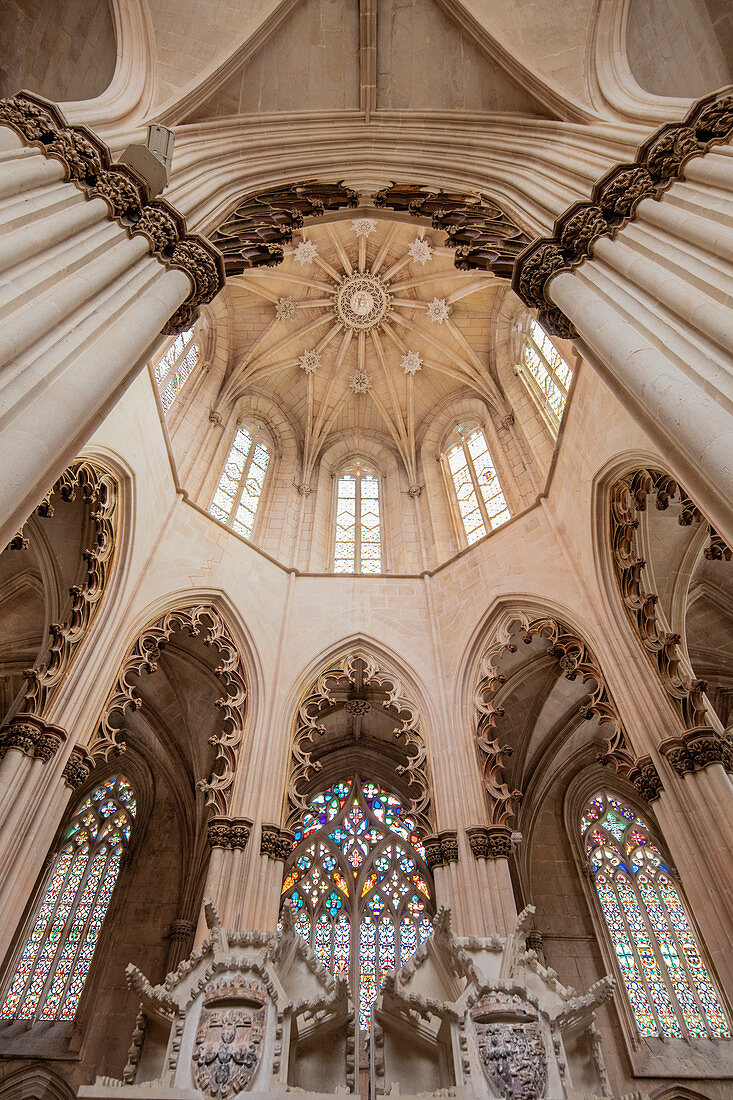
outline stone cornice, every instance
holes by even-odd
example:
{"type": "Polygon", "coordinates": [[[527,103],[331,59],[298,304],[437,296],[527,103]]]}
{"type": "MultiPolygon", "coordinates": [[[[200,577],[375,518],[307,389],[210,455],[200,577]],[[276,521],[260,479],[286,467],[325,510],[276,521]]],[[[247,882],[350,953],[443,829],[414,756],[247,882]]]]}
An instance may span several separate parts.
{"type": "Polygon", "coordinates": [[[592,255],[593,245],[602,236],[614,237],[634,216],[639,202],[646,197],[659,198],[669,186],[684,174],[684,167],[691,158],[703,155],[714,145],[727,142],[733,133],[733,95],[716,93],[696,102],[682,123],[670,123],[659,128],[641,147],[635,161],[616,165],[595,184],[589,201],[575,203],[555,221],[553,236],[539,238],[523,251],[514,264],[512,287],[527,305],[538,310],[543,327],[553,334],[563,338],[577,335],[569,319],[552,305],[546,290],[551,277],[561,271],[572,270],[592,255]]]}
{"type": "Polygon", "coordinates": [[[141,234],[147,238],[150,253],[166,267],[182,270],[188,275],[192,285],[191,293],[183,304],[167,322],[163,333],[174,335],[190,326],[197,317],[200,306],[212,300],[223,286],[225,278],[223,258],[207,239],[197,234],[188,234],[184,217],[165,200],[151,198],[146,183],[128,166],[113,162],[109,148],[87,126],[70,126],[57,106],[39,96],[23,91],[12,97],[0,100],[0,123],[13,129],[27,145],[35,146],[46,156],[59,160],[64,167],[65,179],[79,188],[88,198],[99,197],[106,203],[110,217],[131,236],[141,234]]]}

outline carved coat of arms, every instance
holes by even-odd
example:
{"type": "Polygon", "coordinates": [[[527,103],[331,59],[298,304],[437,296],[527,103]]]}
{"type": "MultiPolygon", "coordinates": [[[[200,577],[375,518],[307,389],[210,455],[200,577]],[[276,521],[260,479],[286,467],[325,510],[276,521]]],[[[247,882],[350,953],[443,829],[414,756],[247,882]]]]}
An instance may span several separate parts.
{"type": "Polygon", "coordinates": [[[479,1054],[486,1078],[504,1100],[540,1100],[544,1097],[547,1083],[547,1057],[539,1023],[492,1022],[488,1023],[475,1022],[479,1054]]]}
{"type": "Polygon", "coordinates": [[[249,1087],[256,1073],[262,1053],[267,1010],[265,989],[254,983],[244,983],[240,981],[209,989],[204,999],[194,1044],[192,1057],[194,1082],[197,1088],[212,1100],[224,1100],[249,1087]]]}

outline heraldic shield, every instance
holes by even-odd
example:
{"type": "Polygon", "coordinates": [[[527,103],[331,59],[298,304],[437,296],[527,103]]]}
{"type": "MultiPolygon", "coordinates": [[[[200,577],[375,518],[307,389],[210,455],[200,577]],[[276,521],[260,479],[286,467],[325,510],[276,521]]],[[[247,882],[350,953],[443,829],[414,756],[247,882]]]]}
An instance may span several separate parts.
{"type": "Polygon", "coordinates": [[[207,989],[201,1010],[192,1057],[194,1082],[199,1090],[212,1100],[226,1100],[249,1087],[254,1078],[262,1055],[267,1009],[265,989],[257,984],[238,980],[207,989]]]}
{"type": "Polygon", "coordinates": [[[545,1095],[547,1083],[547,1060],[545,1047],[540,1027],[537,1022],[475,1022],[479,1055],[486,1079],[503,1100],[541,1100],[545,1095]]]}

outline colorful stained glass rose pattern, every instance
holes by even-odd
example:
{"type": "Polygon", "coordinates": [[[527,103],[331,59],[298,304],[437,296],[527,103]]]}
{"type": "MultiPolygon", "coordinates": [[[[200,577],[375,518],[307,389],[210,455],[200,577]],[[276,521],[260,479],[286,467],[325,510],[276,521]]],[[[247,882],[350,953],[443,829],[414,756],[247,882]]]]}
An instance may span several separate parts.
{"type": "Polygon", "coordinates": [[[118,874],[124,849],[128,842],[137,807],[133,790],[125,778],[113,776],[93,791],[78,808],[67,831],[64,843],[55,860],[28,938],[19,957],[16,970],[0,1012],[0,1019],[70,1020],[74,1017],[118,874]]]}
{"type": "Polygon", "coordinates": [[[519,372],[532,396],[544,411],[553,429],[556,433],[563,416],[572,377],[571,369],[555,348],[551,341],[542,328],[534,319],[530,319],[526,328],[523,340],[521,368],[519,372]]]}
{"type": "Polygon", "coordinates": [[[295,833],[294,850],[284,873],[283,895],[296,908],[296,929],[310,944],[320,961],[333,972],[347,975],[356,994],[361,1030],[369,1030],[372,1006],[386,974],[406,962],[431,933],[433,908],[430,873],[424,862],[424,850],[414,818],[401,799],[374,782],[356,777],[342,780],[312,800],[295,833]]]}
{"type": "Polygon", "coordinates": [[[184,383],[199,362],[200,350],[198,342],[192,338],[195,329],[191,328],[176,337],[154,368],[155,375],[164,411],[168,412],[179,393],[184,383]]]}
{"type": "Polygon", "coordinates": [[[703,962],[671,870],[644,820],[629,806],[605,793],[597,795],[586,807],[581,822],[581,832],[600,903],[639,1032],[645,1035],[696,1039],[730,1037],[730,1028],[707,968],[703,962]]]}

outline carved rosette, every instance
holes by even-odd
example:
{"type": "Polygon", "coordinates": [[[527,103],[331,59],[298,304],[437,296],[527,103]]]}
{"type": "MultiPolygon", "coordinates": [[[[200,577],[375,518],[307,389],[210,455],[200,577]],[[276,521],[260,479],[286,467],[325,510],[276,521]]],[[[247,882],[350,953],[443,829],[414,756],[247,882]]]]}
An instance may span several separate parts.
{"type": "Polygon", "coordinates": [[[731,560],[731,549],[710,525],[683,488],[667,474],[659,470],[642,468],[626,474],[615,483],[610,492],[610,525],[613,559],[617,579],[626,611],[644,648],[656,667],[663,684],[679,711],[684,726],[691,730],[707,727],[706,682],[685,676],[679,635],[667,632],[659,621],[657,614],[657,594],[645,589],[646,566],[639,540],[639,525],[649,499],[653,497],[657,511],[665,511],[674,499],[680,504],[679,525],[704,524],[707,530],[708,545],[704,552],[708,560],[731,560]]]}
{"type": "MultiPolygon", "coordinates": [[[[689,159],[706,153],[712,145],[728,141],[733,134],[733,96],[715,94],[698,101],[689,112],[683,123],[672,123],[663,125],[641,146],[635,163],[617,165],[604,175],[594,186],[589,202],[573,204],[555,223],[553,237],[535,239],[515,260],[512,275],[512,287],[528,306],[543,311],[548,305],[546,285],[551,275],[560,270],[571,270],[592,255],[592,244],[601,236],[615,236],[634,216],[639,202],[646,197],[658,197],[682,174],[689,159]]],[[[567,331],[549,330],[555,335],[573,334],[571,322],[566,319],[559,326],[567,331]]]]}
{"type": "Polygon", "coordinates": [[[67,739],[67,733],[60,728],[48,724],[38,717],[28,714],[15,715],[7,727],[0,732],[0,759],[2,759],[10,749],[14,749],[33,759],[38,759],[45,763],[52,759],[60,747],[67,739]]]}
{"type": "Polygon", "coordinates": [[[0,101],[0,123],[10,127],[27,143],[37,146],[45,156],[55,158],[63,164],[65,177],[91,197],[100,197],[107,204],[110,217],[132,234],[140,232],[148,238],[151,254],[164,263],[184,270],[191,280],[192,288],[187,300],[168,322],[164,332],[173,336],[195,321],[200,305],[212,300],[225,283],[224,259],[206,238],[186,233],[185,219],[164,200],[151,199],[147,185],[128,165],[113,163],[109,149],[91,130],[83,126],[70,127],[58,107],[39,96],[22,92],[15,96],[0,101]]]}
{"type": "Polygon", "coordinates": [[[206,804],[212,806],[218,814],[226,816],[244,729],[248,691],[244,665],[236,643],[218,609],[210,605],[196,605],[170,611],[148,626],[139,636],[124,661],[115,685],[105,704],[99,726],[89,748],[92,757],[106,759],[111,755],[119,755],[126,748],[119,738],[124,732],[124,719],[128,711],[140,709],[143,701],[129,679],[156,671],[159,652],[174,632],[183,631],[192,637],[203,636],[204,645],[214,647],[220,661],[214,671],[223,688],[223,696],[214,703],[223,712],[223,729],[208,740],[215,750],[214,766],[208,779],[198,781],[197,788],[206,795],[206,804]]]}
{"type": "Polygon", "coordinates": [[[244,851],[250,837],[252,822],[243,818],[232,818],[216,817],[209,821],[207,827],[207,837],[209,845],[212,849],[217,848],[232,850],[239,849],[244,851]]]}
{"type": "Polygon", "coordinates": [[[284,862],[293,849],[294,834],[290,830],[281,829],[277,826],[272,824],[263,824],[261,830],[260,854],[284,862]]]}

